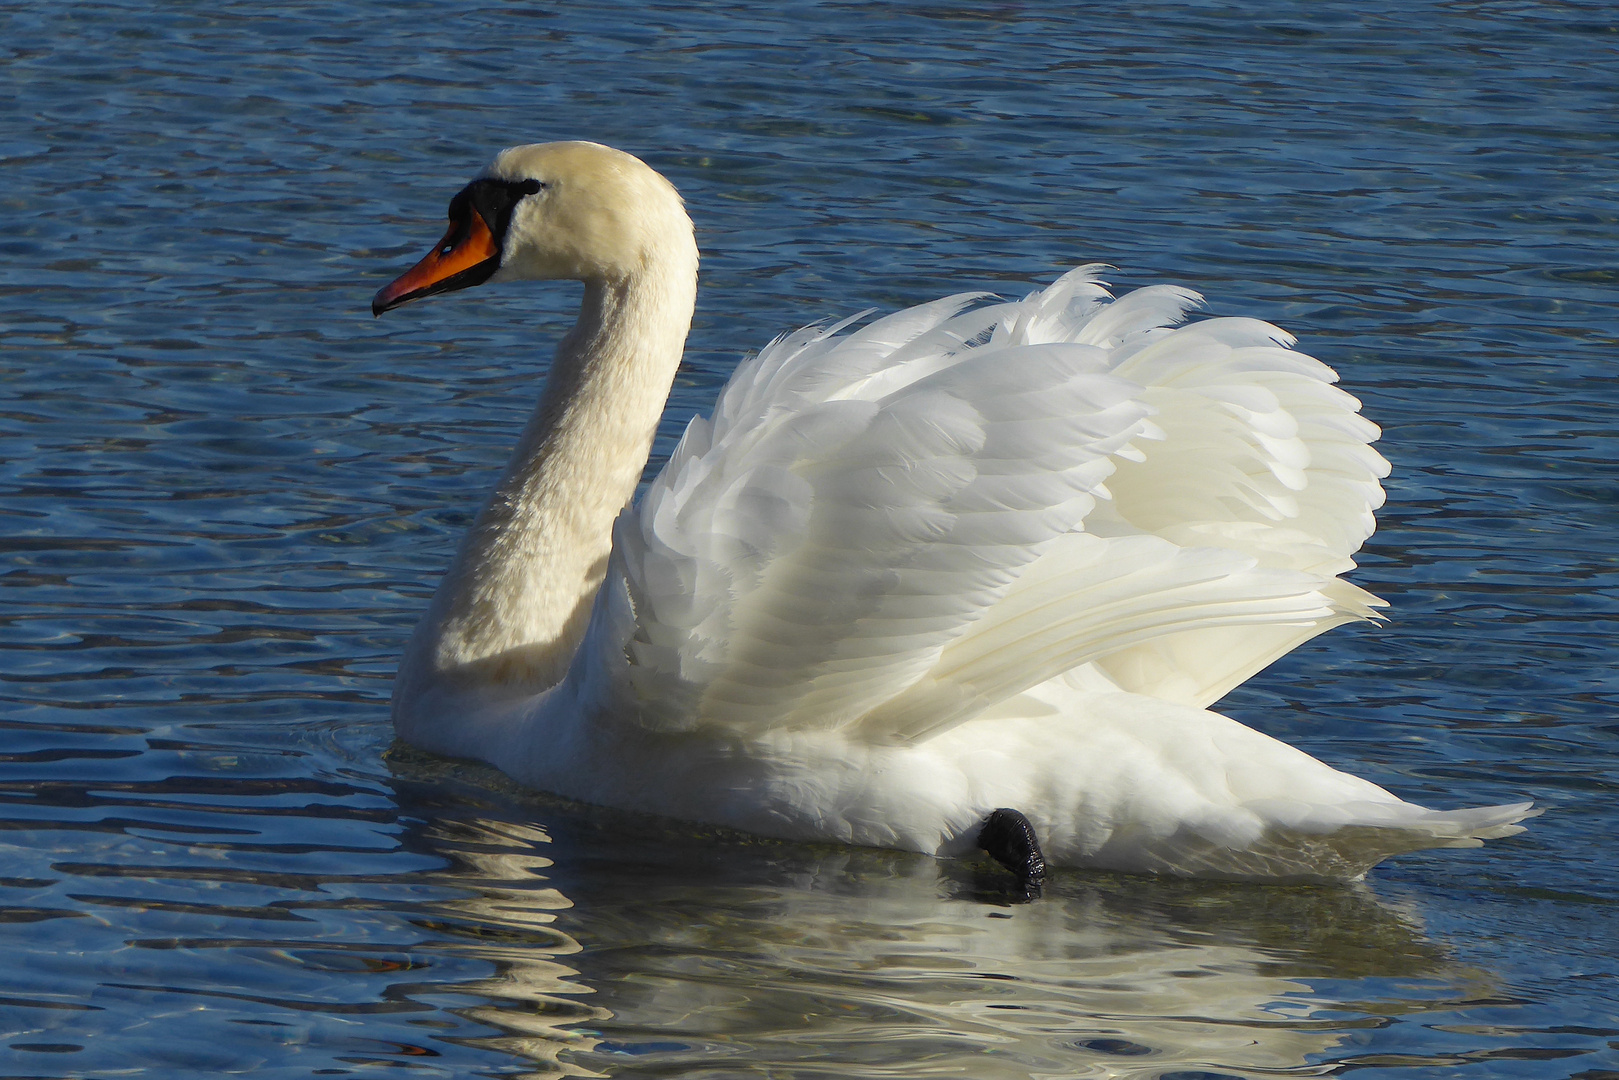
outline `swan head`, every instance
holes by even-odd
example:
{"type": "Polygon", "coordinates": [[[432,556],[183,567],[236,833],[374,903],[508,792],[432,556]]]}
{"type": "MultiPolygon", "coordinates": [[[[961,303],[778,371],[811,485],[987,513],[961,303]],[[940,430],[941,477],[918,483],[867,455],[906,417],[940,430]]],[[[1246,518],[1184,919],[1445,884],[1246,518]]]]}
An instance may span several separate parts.
{"type": "Polygon", "coordinates": [[[672,266],[695,273],[696,251],[691,222],[673,185],[633,155],[591,142],[560,142],[512,147],[499,153],[487,169],[452,198],[448,209],[449,227],[440,242],[414,267],[377,292],[371,304],[374,315],[427,296],[492,282],[529,279],[571,279],[589,282],[619,282],[672,266]]]}

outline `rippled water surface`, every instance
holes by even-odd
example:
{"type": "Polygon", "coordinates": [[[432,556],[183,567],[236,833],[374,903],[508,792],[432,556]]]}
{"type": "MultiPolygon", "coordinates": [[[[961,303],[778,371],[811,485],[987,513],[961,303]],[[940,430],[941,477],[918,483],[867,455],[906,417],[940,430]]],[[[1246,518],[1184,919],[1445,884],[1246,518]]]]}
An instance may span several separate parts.
{"type": "Polygon", "coordinates": [[[1619,739],[1615,583],[1619,528],[1618,251],[1619,17],[1609,3],[865,4],[140,2],[0,5],[0,253],[0,826],[0,1076],[401,1076],[1200,1077],[1303,1075],[1619,1077],[1619,739]],[[1363,887],[1265,888],[1063,873],[1037,904],[999,904],[972,867],[895,854],[750,842],[592,812],[515,790],[494,774],[393,747],[386,703],[395,655],[531,403],[573,288],[489,288],[372,321],[368,296],[436,237],[447,198],[501,145],[589,137],[641,153],[685,191],[706,255],[699,318],[658,453],[746,351],[805,321],[973,288],[1019,292],[1082,260],[1116,263],[1121,288],[1168,279],[1205,292],[1210,310],[1271,318],[1337,369],[1385,429],[1390,499],[1355,580],[1393,601],[1392,622],[1318,638],[1230,697],[1225,711],[1419,801],[1446,807],[1533,798],[1548,810],[1525,835],[1479,852],[1419,853],[1382,866],[1363,887]]]}

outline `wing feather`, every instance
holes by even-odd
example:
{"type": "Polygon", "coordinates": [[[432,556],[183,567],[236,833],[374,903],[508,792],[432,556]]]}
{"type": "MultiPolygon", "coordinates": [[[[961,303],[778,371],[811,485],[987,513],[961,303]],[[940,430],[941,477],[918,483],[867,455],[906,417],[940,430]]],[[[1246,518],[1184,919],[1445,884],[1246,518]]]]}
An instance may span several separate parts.
{"type": "Polygon", "coordinates": [[[1290,335],[1256,319],[1211,319],[1175,328],[1197,295],[1174,287],[1145,288],[1113,301],[1087,266],[1022,301],[971,306],[983,297],[965,293],[893,314],[846,334],[850,321],[786,334],[738,368],[709,421],[694,419],[666,467],[617,531],[613,570],[635,618],[623,650],[642,723],[664,731],[716,724],[748,737],[783,728],[849,728],[872,740],[921,740],[1076,666],[1090,664],[1121,687],[1203,705],[1295,644],[1331,625],[1371,615],[1376,598],[1336,579],[1371,530],[1388,464],[1368,445],[1378,434],[1324,364],[1293,350],[1290,335]]]}

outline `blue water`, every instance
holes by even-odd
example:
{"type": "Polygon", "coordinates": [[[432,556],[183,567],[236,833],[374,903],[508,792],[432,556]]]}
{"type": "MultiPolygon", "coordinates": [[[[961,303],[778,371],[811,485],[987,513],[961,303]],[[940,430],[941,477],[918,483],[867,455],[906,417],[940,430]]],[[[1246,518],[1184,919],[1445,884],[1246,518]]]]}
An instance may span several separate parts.
{"type": "Polygon", "coordinates": [[[1604,2],[763,4],[169,2],[0,4],[0,549],[0,1076],[409,1076],[966,1077],[1619,1076],[1619,600],[1619,246],[1619,11],[1604,2]],[[394,657],[532,401],[544,360],[575,295],[569,287],[480,289],[372,321],[368,297],[436,238],[447,198],[502,145],[575,136],[638,152],[682,188],[706,251],[699,316],[658,454],[746,351],[813,319],[975,288],[1020,292],[1084,260],[1113,262],[1119,287],[1171,280],[1206,293],[1210,311],[1271,318],[1335,368],[1384,428],[1390,499],[1354,580],[1393,602],[1387,626],[1340,629],[1299,650],[1226,700],[1225,711],[1415,800],[1446,807],[1532,798],[1547,809],[1527,834],[1478,852],[1419,853],[1382,866],[1363,887],[1264,888],[1068,873],[1025,908],[985,903],[973,868],[887,853],[739,841],[573,807],[392,744],[386,705],[394,657]]]}

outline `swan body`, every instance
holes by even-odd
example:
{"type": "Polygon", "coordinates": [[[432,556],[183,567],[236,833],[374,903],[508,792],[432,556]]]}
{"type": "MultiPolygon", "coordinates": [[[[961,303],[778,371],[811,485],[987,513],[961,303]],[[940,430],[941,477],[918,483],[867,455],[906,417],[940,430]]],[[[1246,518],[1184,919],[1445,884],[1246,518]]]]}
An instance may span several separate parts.
{"type": "Polygon", "coordinates": [[[709,419],[697,418],[642,499],[630,503],[681,354],[695,301],[697,254],[690,222],[672,185],[634,157],[592,143],[554,143],[508,149],[452,202],[447,236],[419,265],[378,293],[374,311],[487,280],[577,278],[585,296],[511,461],[455,557],[402,660],[392,703],[397,733],[429,751],[485,760],[526,784],[572,798],[788,838],[893,847],[947,856],[971,850],[989,813],[1020,809],[1052,864],[1251,878],[1354,878],[1389,854],[1515,834],[1530,803],[1440,812],[1417,806],[1207,709],[1226,692],[1298,644],[1335,625],[1374,617],[1376,598],[1339,578],[1373,528],[1388,465],[1370,445],[1378,433],[1325,365],[1295,350],[1288,334],[1256,319],[1183,320],[1197,295],[1161,285],[1113,299],[1087,266],[1018,302],[958,294],[849,329],[854,320],[785,335],[737,368],[709,419]]]}

